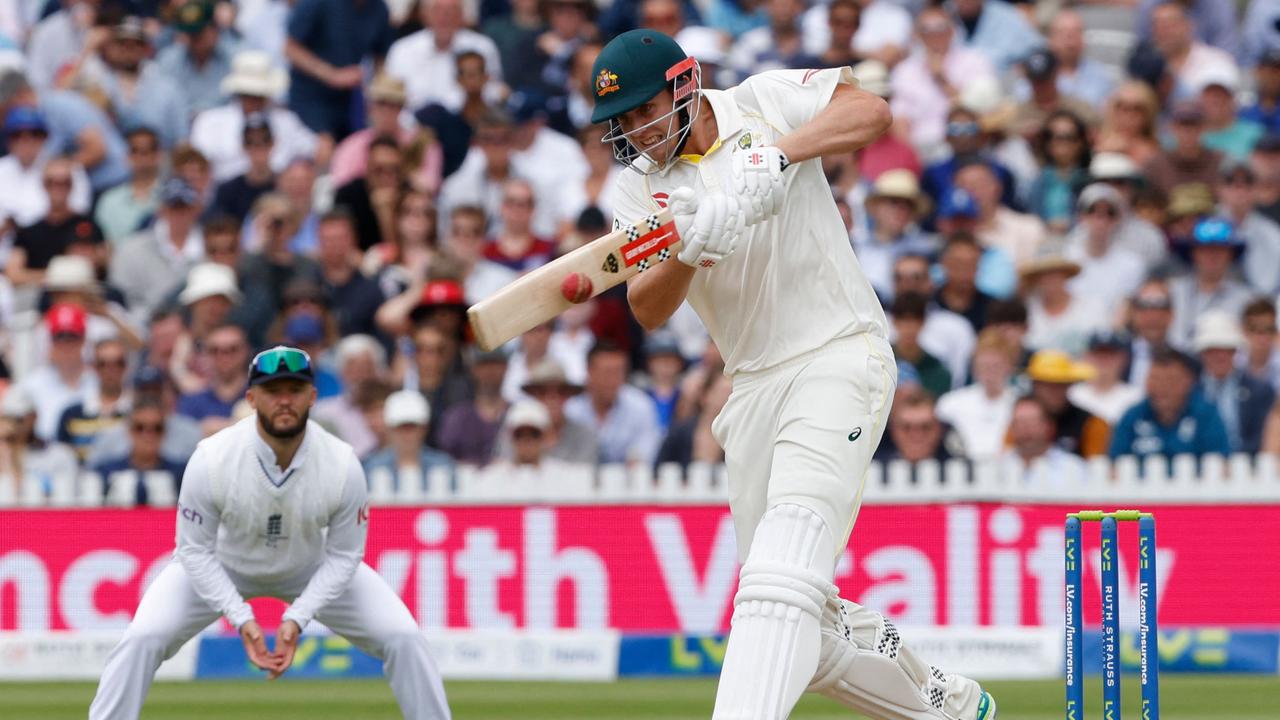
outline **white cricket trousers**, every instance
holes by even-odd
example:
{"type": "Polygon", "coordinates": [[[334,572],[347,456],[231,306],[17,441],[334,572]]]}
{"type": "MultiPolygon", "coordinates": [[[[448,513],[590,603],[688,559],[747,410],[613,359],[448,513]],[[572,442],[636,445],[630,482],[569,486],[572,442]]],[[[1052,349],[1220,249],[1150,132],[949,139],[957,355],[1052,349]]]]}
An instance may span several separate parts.
{"type": "MultiPolygon", "coordinates": [[[[404,718],[415,720],[449,720],[450,715],[440,674],[429,653],[428,643],[405,605],[378,574],[362,562],[346,591],[317,614],[317,620],[367,653],[382,660],[383,666],[404,718]]],[[[153,677],[162,662],[176,653],[186,642],[221,616],[197,595],[181,564],[172,561],[149,586],[124,637],[110,655],[89,713],[90,720],[131,720],[139,716],[153,677]]],[[[254,592],[255,588],[240,588],[249,597],[268,595],[290,601],[302,588],[298,587],[282,593],[254,592]]]]}

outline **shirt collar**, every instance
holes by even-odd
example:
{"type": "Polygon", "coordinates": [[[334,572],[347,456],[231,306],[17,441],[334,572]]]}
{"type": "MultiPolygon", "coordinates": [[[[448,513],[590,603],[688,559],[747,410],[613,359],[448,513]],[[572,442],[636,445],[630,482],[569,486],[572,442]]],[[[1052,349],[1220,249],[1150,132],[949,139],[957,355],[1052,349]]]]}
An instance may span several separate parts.
{"type": "Polygon", "coordinates": [[[697,164],[705,157],[713,153],[742,130],[744,125],[741,113],[728,91],[709,89],[700,91],[701,96],[707,100],[713,113],[717,126],[717,139],[704,155],[683,154],[659,172],[664,177],[681,161],[697,164]]]}
{"type": "Polygon", "coordinates": [[[247,419],[252,423],[253,449],[264,471],[273,484],[280,486],[294,474],[302,465],[308,453],[312,432],[304,431],[303,439],[289,466],[283,470],[279,468],[275,452],[262,437],[257,426],[257,417],[247,419]]]}

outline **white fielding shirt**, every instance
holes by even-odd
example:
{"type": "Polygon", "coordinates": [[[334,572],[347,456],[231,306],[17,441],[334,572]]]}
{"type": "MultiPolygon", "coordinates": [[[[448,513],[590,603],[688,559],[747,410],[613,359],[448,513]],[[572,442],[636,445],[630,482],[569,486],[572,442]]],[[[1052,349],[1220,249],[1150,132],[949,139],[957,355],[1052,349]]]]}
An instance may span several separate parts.
{"type": "Polygon", "coordinates": [[[238,628],[254,616],[232,577],[261,593],[284,592],[305,582],[305,587],[283,615],[304,628],[316,613],[344,591],[364,557],[368,518],[365,474],[351,447],[313,422],[308,422],[304,438],[289,468],[279,469],[274,452],[258,434],[256,416],[248,417],[200,442],[186,468],[179,497],[175,558],[181,563],[200,597],[238,628]]]}
{"type": "MultiPolygon", "coordinates": [[[[887,323],[882,309],[855,256],[818,158],[794,164],[785,171],[786,195],[778,215],[743,231],[737,250],[713,268],[696,272],[687,297],[724,357],[727,374],[761,370],[822,347],[837,338],[865,332],[885,338],[887,323]]],[[[755,75],[729,91],[707,90],[702,92],[716,115],[718,140],[704,157],[684,156],[662,171],[647,175],[629,169],[617,174],[615,226],[637,221],[666,205],[666,197],[678,187],[691,186],[698,195],[733,192],[732,153],[775,144],[781,137],[804,124],[826,107],[838,83],[857,85],[848,67],[823,70],[776,70],[755,75]]]]}

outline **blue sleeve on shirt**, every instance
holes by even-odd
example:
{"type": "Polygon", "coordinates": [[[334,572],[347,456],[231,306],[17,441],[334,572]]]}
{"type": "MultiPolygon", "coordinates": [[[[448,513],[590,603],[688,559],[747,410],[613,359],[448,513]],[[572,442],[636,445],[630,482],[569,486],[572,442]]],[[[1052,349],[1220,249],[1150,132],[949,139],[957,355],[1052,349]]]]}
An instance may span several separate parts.
{"type": "Polygon", "coordinates": [[[1134,426],[1141,406],[1135,406],[1126,411],[1115,427],[1111,439],[1108,455],[1113,459],[1127,454],[1132,454],[1132,445],[1134,437],[1134,426]]]}

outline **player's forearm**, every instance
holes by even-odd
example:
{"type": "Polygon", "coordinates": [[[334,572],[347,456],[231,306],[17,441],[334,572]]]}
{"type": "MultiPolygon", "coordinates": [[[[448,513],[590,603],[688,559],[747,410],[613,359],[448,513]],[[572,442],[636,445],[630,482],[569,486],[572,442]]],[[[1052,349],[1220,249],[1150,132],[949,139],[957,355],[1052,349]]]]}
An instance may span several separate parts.
{"type": "Polygon", "coordinates": [[[792,164],[818,157],[854,152],[871,143],[888,129],[892,123],[892,116],[888,104],[882,99],[863,90],[846,85],[838,87],[827,106],[808,122],[778,140],[775,144],[792,164]]]}
{"type": "Polygon", "coordinates": [[[340,505],[331,517],[325,544],[326,558],[312,576],[302,593],[297,597],[283,615],[283,619],[296,621],[300,629],[305,628],[315,614],[346,591],[363,558],[366,542],[368,522],[368,512],[365,475],[360,465],[353,457],[347,471],[347,480],[340,505]]]}
{"type": "Polygon", "coordinates": [[[636,275],[628,281],[627,294],[628,302],[638,322],[647,330],[655,330],[664,324],[680,306],[687,294],[696,269],[673,259],[661,263],[647,272],[636,275]]]}
{"type": "Polygon", "coordinates": [[[185,544],[179,544],[176,555],[187,575],[196,594],[211,607],[223,614],[232,625],[238,628],[246,622],[253,619],[253,611],[238,591],[212,549],[185,544]]]}
{"type": "Polygon", "coordinates": [[[303,630],[317,613],[343,593],[349,585],[362,559],[362,553],[338,552],[330,550],[324,562],[311,578],[301,595],[299,595],[284,613],[282,619],[295,621],[303,630]]]}

